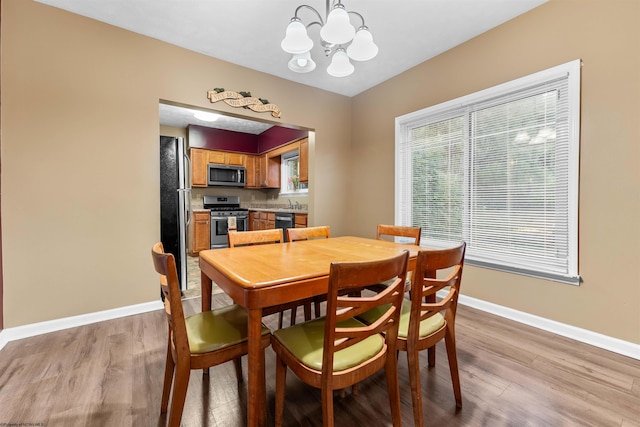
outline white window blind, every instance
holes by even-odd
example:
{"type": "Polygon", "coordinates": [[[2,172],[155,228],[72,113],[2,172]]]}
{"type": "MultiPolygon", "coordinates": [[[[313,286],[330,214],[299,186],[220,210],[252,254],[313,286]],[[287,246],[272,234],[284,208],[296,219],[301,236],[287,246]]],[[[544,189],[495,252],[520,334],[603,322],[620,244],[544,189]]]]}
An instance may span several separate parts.
{"type": "Polygon", "coordinates": [[[398,224],[422,227],[422,241],[425,246],[441,247],[450,246],[462,240],[467,241],[467,263],[578,284],[577,231],[579,129],[579,85],[580,61],[566,64],[455,100],[396,118],[396,220],[398,224]]]}

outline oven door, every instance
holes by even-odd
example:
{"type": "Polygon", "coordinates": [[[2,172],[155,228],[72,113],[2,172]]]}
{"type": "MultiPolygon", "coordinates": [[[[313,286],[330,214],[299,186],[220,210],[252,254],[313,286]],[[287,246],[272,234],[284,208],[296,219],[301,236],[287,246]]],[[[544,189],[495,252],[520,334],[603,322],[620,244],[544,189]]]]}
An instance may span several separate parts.
{"type": "MultiPolygon", "coordinates": [[[[228,240],[227,236],[228,232],[228,216],[219,216],[211,214],[211,233],[210,237],[211,243],[211,249],[224,248],[228,247],[228,240]]],[[[236,216],[236,231],[248,231],[248,215],[236,216]]]]}

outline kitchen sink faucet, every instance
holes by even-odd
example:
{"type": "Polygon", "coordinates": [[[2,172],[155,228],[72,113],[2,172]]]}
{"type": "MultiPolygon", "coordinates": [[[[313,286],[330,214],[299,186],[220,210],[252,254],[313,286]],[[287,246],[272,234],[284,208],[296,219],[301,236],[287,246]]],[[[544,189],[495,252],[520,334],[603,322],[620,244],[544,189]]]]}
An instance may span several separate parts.
{"type": "Polygon", "coordinates": [[[288,209],[293,209],[293,206],[290,199],[286,199],[288,200],[288,209]]]}

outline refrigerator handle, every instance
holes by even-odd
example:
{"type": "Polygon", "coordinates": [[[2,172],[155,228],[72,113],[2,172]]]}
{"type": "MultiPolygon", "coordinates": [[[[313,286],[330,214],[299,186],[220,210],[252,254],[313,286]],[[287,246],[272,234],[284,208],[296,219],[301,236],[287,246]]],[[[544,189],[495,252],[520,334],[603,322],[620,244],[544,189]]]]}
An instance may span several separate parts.
{"type": "Polygon", "coordinates": [[[188,204],[187,217],[186,226],[190,226],[189,225],[191,222],[193,214],[191,198],[191,191],[190,189],[186,191],[186,193],[188,200],[188,204]]]}
{"type": "Polygon", "coordinates": [[[191,222],[193,214],[191,197],[192,199],[191,191],[192,187],[191,164],[190,159],[186,153],[184,153],[183,156],[186,161],[186,172],[185,170],[187,190],[186,193],[188,202],[187,217],[186,226],[188,226],[191,222]]]}

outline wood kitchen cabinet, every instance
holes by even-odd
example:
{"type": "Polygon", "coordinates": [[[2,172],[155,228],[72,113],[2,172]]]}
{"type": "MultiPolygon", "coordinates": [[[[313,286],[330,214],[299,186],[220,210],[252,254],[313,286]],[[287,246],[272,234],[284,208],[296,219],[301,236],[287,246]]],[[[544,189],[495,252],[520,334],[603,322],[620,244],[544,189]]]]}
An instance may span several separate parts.
{"type": "Polygon", "coordinates": [[[308,182],[308,138],[303,138],[305,139],[300,140],[299,153],[299,182],[308,182]]]}
{"type": "Polygon", "coordinates": [[[266,229],[275,229],[275,213],[273,212],[267,212],[267,216],[266,229]]]}
{"type": "Polygon", "coordinates": [[[260,230],[260,213],[255,211],[250,211],[249,214],[249,229],[253,231],[254,230],[260,230]]]}
{"type": "Polygon", "coordinates": [[[260,157],[260,187],[265,188],[280,188],[280,168],[281,156],[271,157],[267,154],[260,157]]]}
{"type": "Polygon", "coordinates": [[[208,155],[207,150],[191,148],[190,151],[191,171],[192,181],[192,187],[207,187],[207,175],[208,155]]]}
{"type": "Polygon", "coordinates": [[[249,214],[250,224],[251,230],[256,230],[275,229],[275,212],[259,211],[250,211],[249,214]]]}
{"type": "Polygon", "coordinates": [[[222,151],[206,150],[208,154],[208,163],[220,164],[225,165],[241,166],[245,166],[245,155],[237,153],[222,151]]]}
{"type": "Polygon", "coordinates": [[[250,188],[254,188],[259,187],[259,161],[258,156],[250,155],[245,155],[246,180],[245,187],[250,188]]]}
{"type": "Polygon", "coordinates": [[[190,250],[191,254],[195,255],[200,251],[210,249],[210,227],[211,215],[209,211],[201,211],[203,212],[195,211],[193,215],[192,221],[190,225],[190,250]]]}
{"type": "Polygon", "coordinates": [[[295,228],[303,228],[307,227],[307,214],[295,214],[294,216],[294,220],[295,228]]]}

